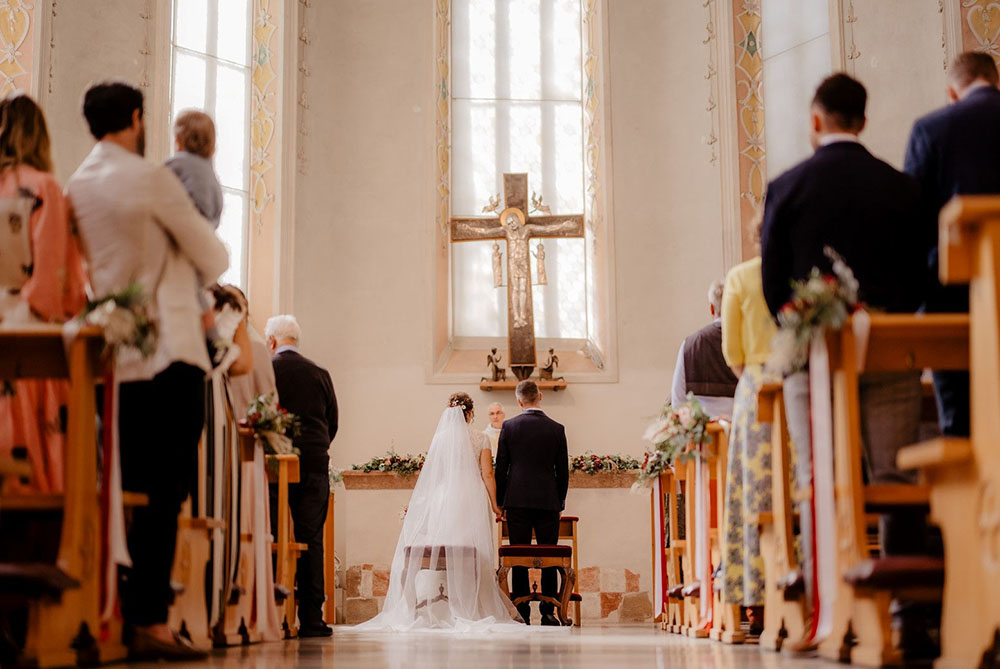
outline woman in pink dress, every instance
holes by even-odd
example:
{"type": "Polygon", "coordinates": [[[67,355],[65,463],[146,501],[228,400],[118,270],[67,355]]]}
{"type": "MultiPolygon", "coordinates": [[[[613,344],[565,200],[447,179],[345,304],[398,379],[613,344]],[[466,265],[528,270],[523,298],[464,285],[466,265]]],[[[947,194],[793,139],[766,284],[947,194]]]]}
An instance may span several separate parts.
{"type": "MultiPolygon", "coordinates": [[[[31,198],[30,229],[33,266],[29,279],[19,288],[20,314],[28,313],[31,322],[64,323],[84,307],[86,281],[78,239],[71,223],[68,204],[62,189],[53,176],[49,134],[42,110],[29,96],[14,93],[0,101],[0,200],[31,198]]],[[[65,411],[68,395],[68,381],[43,379],[4,383],[0,398],[0,456],[10,456],[14,449],[25,449],[33,470],[30,483],[20,488],[25,492],[54,493],[63,490],[63,451],[65,447],[65,411]]],[[[23,316],[14,316],[8,311],[6,321],[24,320],[23,316]]],[[[3,327],[4,314],[0,312],[0,327],[3,327]]]]}

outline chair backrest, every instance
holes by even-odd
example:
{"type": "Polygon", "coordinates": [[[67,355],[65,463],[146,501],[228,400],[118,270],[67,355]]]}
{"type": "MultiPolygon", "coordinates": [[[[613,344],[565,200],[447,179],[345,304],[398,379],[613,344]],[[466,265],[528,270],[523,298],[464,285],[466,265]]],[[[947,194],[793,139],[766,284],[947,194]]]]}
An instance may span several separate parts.
{"type": "MultiPolygon", "coordinates": [[[[576,524],[580,518],[573,516],[562,516],[560,519],[559,532],[559,540],[573,540],[576,536],[576,524]]],[[[505,520],[498,522],[498,547],[509,543],[509,539],[508,522],[505,520]]],[[[535,538],[533,533],[533,540],[535,538]]]]}

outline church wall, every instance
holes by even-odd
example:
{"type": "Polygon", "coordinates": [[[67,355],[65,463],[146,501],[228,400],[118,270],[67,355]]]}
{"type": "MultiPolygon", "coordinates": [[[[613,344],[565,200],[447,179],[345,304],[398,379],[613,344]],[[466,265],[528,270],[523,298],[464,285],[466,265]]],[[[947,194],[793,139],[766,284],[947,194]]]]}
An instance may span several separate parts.
{"type": "Polygon", "coordinates": [[[932,110],[946,103],[945,86],[944,18],[938,0],[882,0],[853,3],[857,20],[844,29],[845,53],[850,54],[852,41],[856,57],[848,61],[845,69],[866,85],[869,95],[867,128],[861,137],[873,154],[901,169],[907,140],[914,120],[932,110]]]}
{"type": "MultiPolygon", "coordinates": [[[[39,98],[46,112],[52,142],[57,178],[63,184],[91,150],[94,141],[82,116],[81,104],[83,94],[89,85],[97,80],[115,77],[136,83],[154,81],[155,55],[145,47],[156,37],[153,12],[144,17],[149,4],[144,0],[101,0],[101,9],[98,13],[91,2],[58,2],[54,17],[51,13],[39,17],[51,32],[51,43],[41,46],[42,69],[39,73],[39,98]],[[51,75],[45,70],[51,60],[51,75]]],[[[168,111],[152,108],[147,98],[147,133],[152,136],[151,127],[166,121],[168,111]]],[[[151,87],[143,88],[148,97],[151,87]]]]}
{"type": "MultiPolygon", "coordinates": [[[[448,393],[458,390],[470,392],[479,407],[478,426],[484,426],[487,403],[502,400],[510,417],[516,407],[512,394],[482,393],[474,386],[433,385],[426,382],[433,312],[434,138],[433,3],[408,0],[362,3],[338,0],[312,4],[308,109],[303,112],[310,131],[303,145],[306,170],[297,177],[294,309],[304,327],[303,351],[331,369],[340,402],[341,430],[330,452],[334,465],[343,468],[394,448],[401,453],[425,451],[448,393]]],[[[642,454],[644,425],[666,396],[680,339],[707,321],[706,288],[722,272],[719,174],[697,128],[708,128],[703,36],[704,16],[700,3],[664,3],[657,0],[612,0],[607,4],[609,131],[617,292],[619,376],[617,383],[576,384],[543,400],[549,415],[566,425],[571,455],[585,452],[642,454]],[[677,54],[698,54],[695,62],[677,54]]],[[[581,565],[641,572],[642,590],[650,589],[649,498],[618,491],[571,491],[566,511],[581,515],[581,565]]],[[[389,561],[405,493],[338,492],[338,551],[346,566],[389,561]]]]}

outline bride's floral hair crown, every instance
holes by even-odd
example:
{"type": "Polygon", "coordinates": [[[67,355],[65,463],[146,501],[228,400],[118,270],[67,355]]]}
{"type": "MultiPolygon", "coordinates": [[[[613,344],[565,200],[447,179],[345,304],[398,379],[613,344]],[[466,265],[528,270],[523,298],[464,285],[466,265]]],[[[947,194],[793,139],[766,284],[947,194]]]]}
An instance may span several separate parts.
{"type": "Polygon", "coordinates": [[[473,411],[474,405],[472,398],[467,393],[461,392],[453,393],[449,398],[449,407],[457,407],[462,409],[467,418],[473,411]]]}

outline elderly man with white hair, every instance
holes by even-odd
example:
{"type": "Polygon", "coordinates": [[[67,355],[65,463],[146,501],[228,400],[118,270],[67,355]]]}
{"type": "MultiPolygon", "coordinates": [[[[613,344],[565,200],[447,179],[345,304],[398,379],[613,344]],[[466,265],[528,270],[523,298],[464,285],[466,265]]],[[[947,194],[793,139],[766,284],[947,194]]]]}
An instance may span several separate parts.
{"type": "Polygon", "coordinates": [[[678,353],[671,390],[671,403],[675,406],[685,401],[687,394],[691,392],[710,416],[729,419],[733,411],[733,400],[738,380],[726,362],[722,350],[722,333],[721,310],[723,291],[723,282],[717,280],[712,283],[708,292],[709,308],[712,322],[683,340],[678,353]]]}
{"type": "MultiPolygon", "coordinates": [[[[265,328],[266,341],[271,354],[278,394],[282,407],[299,417],[300,432],[293,440],[294,446],[300,450],[300,482],[289,487],[289,504],[294,524],[295,541],[307,544],[308,548],[298,559],[297,572],[299,603],[300,637],[319,637],[332,635],[332,630],[323,619],[322,607],[325,595],[324,576],[323,528],[327,512],[329,493],[329,448],[338,430],[338,408],[330,373],[299,353],[301,328],[293,315],[278,315],[269,319],[265,328]]],[[[277,492],[272,485],[272,516],[277,508],[277,492]]],[[[272,517],[272,527],[277,527],[277,519],[272,517]]]]}

